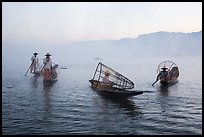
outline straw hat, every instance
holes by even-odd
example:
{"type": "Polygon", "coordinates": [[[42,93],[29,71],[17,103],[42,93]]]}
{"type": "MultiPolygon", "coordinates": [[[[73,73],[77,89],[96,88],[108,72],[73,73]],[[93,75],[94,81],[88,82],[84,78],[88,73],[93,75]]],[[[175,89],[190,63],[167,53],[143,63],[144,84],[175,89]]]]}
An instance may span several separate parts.
{"type": "Polygon", "coordinates": [[[45,56],[51,56],[48,52],[45,56]]]}
{"type": "Polygon", "coordinates": [[[164,70],[168,69],[168,68],[164,66],[164,67],[160,69],[164,70]]]}
{"type": "Polygon", "coordinates": [[[110,74],[109,70],[106,70],[105,73],[105,75],[109,76],[110,74]]]}

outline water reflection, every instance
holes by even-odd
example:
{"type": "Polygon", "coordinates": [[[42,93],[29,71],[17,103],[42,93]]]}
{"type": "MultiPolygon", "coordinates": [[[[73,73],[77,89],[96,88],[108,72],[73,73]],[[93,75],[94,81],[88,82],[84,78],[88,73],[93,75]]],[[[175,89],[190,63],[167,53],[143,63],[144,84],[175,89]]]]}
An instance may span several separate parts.
{"type": "Polygon", "coordinates": [[[102,99],[106,101],[110,101],[115,104],[117,104],[121,109],[125,110],[125,113],[130,117],[134,117],[139,115],[140,114],[142,113],[139,111],[139,107],[136,106],[135,102],[134,102],[128,98],[120,98],[112,96],[111,96],[104,94],[100,94],[102,99]]]}
{"type": "Polygon", "coordinates": [[[179,90],[178,89],[178,84],[174,84],[170,85],[160,85],[156,87],[156,89],[161,95],[168,96],[170,92],[171,90],[171,92],[179,90]]]}
{"type": "MultiPolygon", "coordinates": [[[[170,86],[164,85],[166,86],[162,85],[161,85],[157,87],[157,92],[158,90],[159,94],[157,94],[157,98],[159,103],[161,107],[161,112],[165,112],[166,114],[166,112],[169,108],[170,106],[171,108],[172,100],[172,99],[170,95],[171,92],[174,92],[177,87],[177,85],[173,84],[175,85],[168,85],[170,86]]],[[[176,92],[178,90],[177,88],[176,92]]]]}
{"type": "Polygon", "coordinates": [[[53,110],[52,105],[52,88],[53,84],[44,83],[43,81],[43,94],[44,92],[43,97],[44,97],[43,100],[43,109],[44,113],[42,114],[43,126],[50,127],[52,124],[52,108],[53,110]]]}
{"type": "Polygon", "coordinates": [[[30,78],[31,80],[32,85],[33,89],[36,89],[40,87],[38,86],[42,86],[41,81],[42,83],[42,76],[36,75],[31,74],[34,75],[30,78]]]}
{"type": "Polygon", "coordinates": [[[51,90],[51,89],[55,82],[43,82],[43,90],[45,93],[49,93],[51,90]]]}
{"type": "Polygon", "coordinates": [[[33,82],[33,80],[31,80],[32,89],[35,89],[39,87],[39,85],[38,81],[33,82]]]}
{"type": "Polygon", "coordinates": [[[51,90],[51,85],[45,84],[43,82],[43,90],[47,95],[51,90]]]}
{"type": "Polygon", "coordinates": [[[167,96],[169,93],[169,86],[165,85],[161,85],[157,87],[157,90],[161,93],[159,94],[163,95],[167,96]]]}
{"type": "Polygon", "coordinates": [[[167,97],[168,93],[164,93],[167,91],[161,91],[163,92],[159,92],[163,94],[158,94],[157,99],[157,100],[160,105],[160,109],[162,113],[166,113],[166,111],[167,111],[169,106],[168,101],[168,95],[167,97]]]}

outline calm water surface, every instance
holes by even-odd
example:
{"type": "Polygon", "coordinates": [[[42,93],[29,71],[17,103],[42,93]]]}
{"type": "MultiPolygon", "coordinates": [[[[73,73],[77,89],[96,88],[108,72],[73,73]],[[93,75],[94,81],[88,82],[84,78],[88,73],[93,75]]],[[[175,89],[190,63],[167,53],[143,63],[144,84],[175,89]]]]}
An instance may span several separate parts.
{"type": "Polygon", "coordinates": [[[62,66],[67,66],[68,69],[60,69],[59,78],[57,82],[49,86],[43,85],[42,78],[38,78],[36,82],[31,74],[24,76],[29,64],[21,64],[18,68],[12,67],[3,63],[2,90],[2,134],[6,135],[9,134],[71,134],[75,135],[80,134],[86,135],[87,134],[122,134],[163,135],[167,134],[172,135],[190,134],[195,135],[202,135],[202,61],[201,57],[187,57],[183,58],[179,57],[170,58],[160,57],[149,58],[139,57],[129,57],[125,58],[110,58],[101,60],[85,59],[79,62],[76,61],[71,63],[67,62],[62,66]],[[99,61],[121,73],[133,81],[135,84],[134,90],[141,90],[145,92],[141,95],[131,97],[127,99],[116,99],[100,95],[91,89],[88,80],[92,78],[96,67],[99,61]],[[168,88],[161,88],[157,82],[153,88],[151,85],[154,81],[156,77],[156,69],[158,64],[165,60],[172,60],[177,64],[180,70],[179,83],[168,88]]]}

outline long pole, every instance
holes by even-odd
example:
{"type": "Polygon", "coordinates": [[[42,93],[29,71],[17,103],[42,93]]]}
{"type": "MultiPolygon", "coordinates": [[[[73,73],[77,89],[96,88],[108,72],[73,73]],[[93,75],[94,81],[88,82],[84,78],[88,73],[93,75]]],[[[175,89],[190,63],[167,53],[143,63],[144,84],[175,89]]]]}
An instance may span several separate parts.
{"type": "Polygon", "coordinates": [[[159,78],[151,85],[153,86],[159,79],[159,78]]]}
{"type": "MultiPolygon", "coordinates": [[[[44,64],[44,65],[40,72],[41,74],[44,68],[48,62],[49,60],[44,64]]],[[[38,78],[39,75],[37,75],[36,80],[35,78],[34,83],[38,78]]]]}
{"type": "Polygon", "coordinates": [[[25,75],[26,76],[28,72],[31,67],[32,63],[33,65],[33,60],[27,71],[25,75]]]}

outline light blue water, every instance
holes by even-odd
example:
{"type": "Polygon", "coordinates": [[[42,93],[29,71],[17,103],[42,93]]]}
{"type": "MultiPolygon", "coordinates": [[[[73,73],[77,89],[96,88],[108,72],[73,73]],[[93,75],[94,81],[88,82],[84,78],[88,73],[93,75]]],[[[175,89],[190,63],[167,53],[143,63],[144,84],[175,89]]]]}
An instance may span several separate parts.
{"type": "MultiPolygon", "coordinates": [[[[79,134],[87,135],[85,134],[123,134],[162,135],[166,134],[173,135],[189,134],[196,135],[202,135],[202,61],[201,57],[132,57],[123,58],[121,57],[113,58],[104,58],[101,60],[94,60],[94,58],[78,58],[74,62],[62,61],[66,64],[58,64],[69,69],[60,69],[58,81],[51,86],[47,86],[43,85],[42,78],[38,78],[33,84],[34,77],[30,74],[24,76],[29,65],[24,62],[17,67],[14,67],[7,64],[3,64],[2,89],[2,134],[6,135],[9,134],[72,134],[76,135],[79,134]],[[141,95],[135,96],[124,100],[112,99],[101,95],[91,89],[88,80],[92,78],[96,67],[99,61],[121,73],[135,83],[135,90],[141,90],[145,92],[141,95]],[[179,83],[166,89],[160,87],[158,82],[153,88],[151,85],[154,81],[156,77],[156,73],[157,65],[164,60],[171,60],[176,63],[180,70],[179,83]]],[[[60,62],[59,58],[53,58],[53,62],[60,62]]]]}

